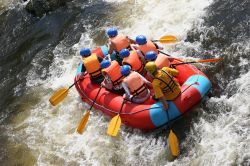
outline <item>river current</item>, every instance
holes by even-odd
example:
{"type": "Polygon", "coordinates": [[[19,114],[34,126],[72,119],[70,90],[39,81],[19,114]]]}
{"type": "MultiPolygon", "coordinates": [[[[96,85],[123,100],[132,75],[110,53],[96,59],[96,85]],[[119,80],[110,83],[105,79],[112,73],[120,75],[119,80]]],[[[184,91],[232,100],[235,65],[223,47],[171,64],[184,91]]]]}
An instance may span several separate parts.
{"type": "Polygon", "coordinates": [[[20,0],[0,0],[0,7],[0,148],[0,165],[145,165],[208,165],[250,165],[250,159],[250,39],[250,2],[246,0],[133,0],[74,0],[40,18],[28,13],[24,8],[27,2],[20,0]],[[193,111],[174,123],[173,128],[180,141],[181,155],[175,160],[171,162],[167,160],[167,134],[165,130],[146,133],[142,131],[128,127],[122,125],[118,138],[111,138],[105,134],[110,118],[105,116],[100,111],[93,109],[85,132],[80,136],[74,131],[88,105],[82,102],[76,90],[72,88],[64,101],[55,107],[51,106],[48,99],[59,87],[72,85],[74,79],[76,68],[80,60],[79,51],[83,46],[92,48],[106,44],[105,30],[112,26],[118,27],[119,31],[133,38],[140,34],[144,34],[150,39],[157,39],[164,35],[176,35],[179,41],[173,44],[163,45],[164,51],[175,57],[193,60],[223,57],[223,62],[199,64],[195,65],[208,76],[212,83],[212,88],[207,97],[193,109],[193,111]]]}

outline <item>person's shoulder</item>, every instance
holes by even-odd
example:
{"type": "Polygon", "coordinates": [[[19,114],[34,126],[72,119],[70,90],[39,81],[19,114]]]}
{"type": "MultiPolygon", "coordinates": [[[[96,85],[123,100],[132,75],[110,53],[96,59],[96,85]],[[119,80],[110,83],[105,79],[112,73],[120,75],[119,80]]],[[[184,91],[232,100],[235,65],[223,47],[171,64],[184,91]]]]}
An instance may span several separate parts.
{"type": "Polygon", "coordinates": [[[171,70],[172,69],[168,67],[164,67],[160,70],[166,71],[167,71],[167,72],[171,70]]]}
{"type": "Polygon", "coordinates": [[[160,70],[167,71],[170,69],[168,67],[164,67],[160,70]]]}

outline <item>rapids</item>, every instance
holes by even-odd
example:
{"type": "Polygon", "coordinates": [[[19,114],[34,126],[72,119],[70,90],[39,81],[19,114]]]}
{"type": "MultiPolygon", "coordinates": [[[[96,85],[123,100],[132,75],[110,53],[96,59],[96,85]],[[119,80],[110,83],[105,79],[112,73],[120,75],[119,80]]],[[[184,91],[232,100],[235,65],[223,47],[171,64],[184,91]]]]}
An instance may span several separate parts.
{"type": "Polygon", "coordinates": [[[27,2],[8,0],[1,0],[0,5],[0,113],[0,165],[145,165],[250,165],[250,159],[250,71],[250,30],[249,26],[250,14],[250,2],[246,0],[119,0],[74,0],[66,5],[39,18],[27,13],[24,8],[27,2]],[[121,32],[133,37],[141,33],[152,39],[156,39],[164,35],[175,35],[180,40],[174,44],[164,45],[164,51],[178,58],[199,59],[221,57],[224,61],[216,64],[201,64],[197,65],[211,80],[213,87],[208,96],[191,112],[173,124],[173,128],[180,141],[181,155],[171,163],[167,159],[167,130],[159,130],[147,133],[137,130],[122,125],[118,138],[111,138],[106,135],[106,130],[110,119],[97,110],[92,111],[85,131],[82,136],[75,133],[75,129],[84,112],[89,106],[82,102],[76,90],[72,87],[67,98],[56,107],[52,107],[48,100],[55,90],[63,86],[68,86],[73,83],[76,67],[80,60],[79,49],[83,47],[94,47],[106,44],[105,30],[111,26],[117,26],[121,32]]]}

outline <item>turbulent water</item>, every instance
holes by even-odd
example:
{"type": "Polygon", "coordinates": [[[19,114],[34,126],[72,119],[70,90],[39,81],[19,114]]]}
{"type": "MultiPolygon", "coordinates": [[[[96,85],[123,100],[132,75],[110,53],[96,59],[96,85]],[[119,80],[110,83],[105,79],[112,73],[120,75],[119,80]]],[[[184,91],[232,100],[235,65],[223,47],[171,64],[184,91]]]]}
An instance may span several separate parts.
{"type": "Polygon", "coordinates": [[[75,0],[62,7],[39,18],[27,13],[24,8],[26,4],[22,1],[2,0],[0,4],[0,101],[0,165],[157,165],[250,165],[250,71],[250,20],[250,2],[246,0],[145,0],[97,0],[93,1],[75,0]],[[117,138],[111,138],[106,135],[107,126],[110,120],[97,110],[92,111],[86,130],[83,135],[76,134],[75,129],[88,105],[82,102],[75,89],[71,90],[67,98],[55,108],[51,106],[48,100],[55,90],[62,86],[72,85],[76,67],[80,60],[79,49],[83,47],[94,47],[102,45],[108,41],[104,31],[111,26],[117,26],[121,32],[133,37],[141,33],[152,39],[156,39],[164,35],[176,35],[179,40],[176,44],[164,45],[164,51],[178,58],[200,59],[220,57],[224,60],[218,63],[210,64],[201,64],[197,66],[209,77],[213,85],[211,92],[192,112],[173,124],[173,128],[180,141],[181,155],[175,160],[170,163],[167,159],[167,132],[163,130],[147,133],[127,127],[122,126],[120,134],[117,138]]]}

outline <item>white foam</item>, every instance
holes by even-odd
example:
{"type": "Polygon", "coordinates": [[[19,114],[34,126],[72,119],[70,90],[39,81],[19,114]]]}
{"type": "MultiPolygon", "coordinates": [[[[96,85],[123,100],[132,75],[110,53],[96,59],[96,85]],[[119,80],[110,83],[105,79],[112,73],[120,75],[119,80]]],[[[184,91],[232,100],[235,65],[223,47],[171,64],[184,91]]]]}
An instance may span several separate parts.
{"type": "Polygon", "coordinates": [[[215,121],[211,122],[207,121],[207,118],[202,120],[198,123],[194,129],[201,133],[197,136],[201,139],[196,145],[189,155],[190,159],[198,162],[202,165],[230,165],[234,164],[238,165],[244,161],[249,163],[250,151],[250,128],[249,130],[250,123],[249,119],[250,113],[250,105],[249,101],[250,97],[250,80],[249,82],[250,71],[236,80],[236,84],[239,88],[237,93],[229,98],[225,96],[218,98],[211,98],[208,102],[212,104],[209,108],[219,112],[219,117],[215,121]],[[212,106],[213,105],[219,105],[221,106],[219,108],[212,106]]]}
{"type": "MultiPolygon", "coordinates": [[[[111,138],[106,135],[107,126],[110,120],[97,111],[93,111],[88,122],[86,130],[83,135],[78,135],[74,131],[84,113],[80,111],[85,110],[90,106],[83,104],[75,90],[71,90],[68,97],[57,107],[53,107],[49,105],[48,100],[51,94],[41,96],[41,101],[30,110],[30,116],[26,119],[24,123],[28,124],[26,128],[21,129],[16,136],[22,140],[26,140],[29,147],[35,151],[39,151],[38,165],[66,165],[71,163],[77,165],[186,165],[240,165],[240,162],[249,159],[250,155],[249,119],[250,113],[249,97],[250,92],[249,73],[245,73],[229,84],[231,87],[235,82],[238,87],[236,94],[230,97],[224,96],[209,99],[207,105],[209,109],[205,111],[198,122],[194,122],[191,130],[186,139],[181,141],[181,149],[187,149],[178,159],[171,163],[168,162],[165,155],[167,150],[166,143],[166,135],[156,139],[154,134],[146,134],[130,128],[122,126],[120,134],[117,138],[111,138]],[[208,111],[218,111],[217,118],[213,118],[214,113],[208,111]],[[194,141],[193,146],[189,145],[189,140],[194,141]],[[220,106],[214,107],[219,104],[220,106]]],[[[205,13],[205,8],[212,2],[207,0],[174,0],[158,1],[138,0],[134,4],[129,1],[128,5],[133,4],[132,15],[128,10],[127,24],[123,26],[118,24],[120,31],[133,37],[139,34],[145,34],[148,38],[155,39],[165,35],[176,35],[179,39],[178,47],[174,44],[165,46],[165,51],[171,52],[174,55],[181,56],[186,48],[191,47],[194,49],[200,49],[200,42],[192,43],[184,42],[187,36],[187,32],[191,29],[194,24],[198,28],[202,22],[202,17],[205,13]]],[[[81,40],[72,47],[77,53],[69,57],[64,55],[64,49],[68,49],[62,43],[57,46],[54,51],[55,58],[53,63],[50,68],[51,77],[46,80],[41,80],[39,84],[43,90],[49,88],[53,91],[62,86],[72,85],[76,67],[80,59],[78,52],[81,47],[93,47],[93,39],[89,36],[90,32],[86,26],[87,32],[82,34],[81,40]]],[[[37,86],[36,79],[31,78],[33,72],[30,72],[31,76],[27,76],[27,87],[37,86]]],[[[250,62],[246,59],[241,59],[241,66],[250,62]]],[[[118,1],[106,0],[110,3],[116,3],[118,1]]],[[[123,3],[127,1],[120,0],[118,3],[123,3]]]]}

